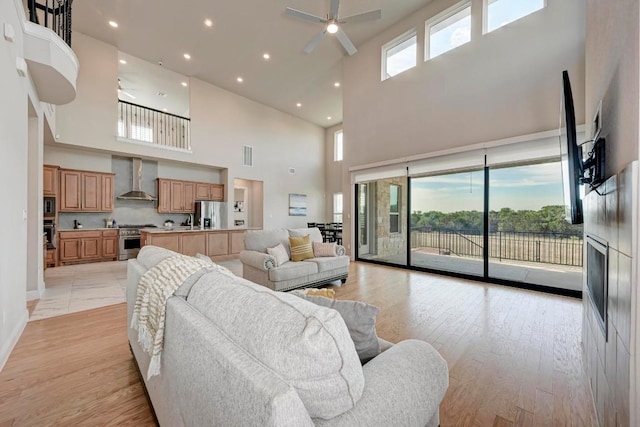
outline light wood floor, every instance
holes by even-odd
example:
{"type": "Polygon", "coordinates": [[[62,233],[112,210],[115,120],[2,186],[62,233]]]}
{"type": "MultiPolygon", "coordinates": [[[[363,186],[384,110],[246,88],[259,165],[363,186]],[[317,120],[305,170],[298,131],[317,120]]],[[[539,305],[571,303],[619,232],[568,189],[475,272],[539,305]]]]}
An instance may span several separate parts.
{"type": "MultiPolygon", "coordinates": [[[[448,362],[450,373],[450,386],[441,406],[441,426],[596,426],[589,388],[584,377],[580,354],[581,302],[573,299],[360,263],[352,263],[348,282],[335,290],[338,299],[356,299],[374,304],[381,308],[377,323],[378,335],[392,342],[412,337],[433,343],[448,362]]],[[[34,426],[153,425],[153,421],[128,348],[126,330],[126,305],[121,304],[98,309],[30,322],[0,376],[0,426],[34,426]]]]}

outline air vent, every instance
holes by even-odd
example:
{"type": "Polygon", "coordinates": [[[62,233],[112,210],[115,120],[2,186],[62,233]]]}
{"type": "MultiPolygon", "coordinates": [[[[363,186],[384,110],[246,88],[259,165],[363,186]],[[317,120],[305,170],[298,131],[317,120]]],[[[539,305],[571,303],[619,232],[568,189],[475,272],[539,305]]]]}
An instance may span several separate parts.
{"type": "Polygon", "coordinates": [[[243,149],[243,165],[246,166],[253,166],[253,147],[249,146],[244,146],[243,149]]]}
{"type": "Polygon", "coordinates": [[[296,171],[296,169],[292,167],[291,166],[288,170],[289,173],[293,175],[295,175],[296,171]]]}

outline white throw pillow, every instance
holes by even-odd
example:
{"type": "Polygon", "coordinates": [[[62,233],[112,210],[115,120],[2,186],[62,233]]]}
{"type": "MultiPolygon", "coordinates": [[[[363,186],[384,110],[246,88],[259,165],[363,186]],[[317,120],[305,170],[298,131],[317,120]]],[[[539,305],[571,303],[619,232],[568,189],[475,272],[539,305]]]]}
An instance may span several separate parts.
{"type": "Polygon", "coordinates": [[[267,248],[267,253],[273,256],[276,260],[276,266],[279,266],[289,261],[289,256],[286,250],[282,244],[278,244],[278,245],[272,248],[267,248]]]}
{"type": "Polygon", "coordinates": [[[336,251],[336,242],[329,242],[325,243],[319,242],[312,242],[314,257],[333,257],[337,256],[336,251]]]}

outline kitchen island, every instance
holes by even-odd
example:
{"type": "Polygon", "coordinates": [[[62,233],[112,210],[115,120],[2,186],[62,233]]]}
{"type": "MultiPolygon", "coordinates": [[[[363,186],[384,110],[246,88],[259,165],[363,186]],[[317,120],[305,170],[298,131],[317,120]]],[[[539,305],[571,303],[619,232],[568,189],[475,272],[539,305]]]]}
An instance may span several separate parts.
{"type": "Polygon", "coordinates": [[[194,256],[199,253],[204,254],[212,258],[221,260],[231,258],[235,258],[244,248],[244,233],[247,229],[205,229],[185,227],[174,227],[170,229],[166,228],[144,228],[140,230],[141,236],[141,246],[151,245],[161,247],[190,256],[194,256]]]}

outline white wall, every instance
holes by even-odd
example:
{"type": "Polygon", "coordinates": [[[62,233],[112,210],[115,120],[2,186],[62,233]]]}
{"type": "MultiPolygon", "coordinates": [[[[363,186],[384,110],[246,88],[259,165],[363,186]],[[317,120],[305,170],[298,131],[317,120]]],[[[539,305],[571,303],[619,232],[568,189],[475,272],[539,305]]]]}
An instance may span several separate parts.
{"type": "MultiPolygon", "coordinates": [[[[221,183],[225,184],[226,200],[232,200],[233,178],[264,181],[264,228],[305,226],[307,219],[321,217],[325,211],[324,194],[324,129],[274,109],[247,99],[192,77],[190,81],[190,101],[192,154],[164,150],[119,142],[115,140],[117,115],[117,49],[86,36],[74,32],[74,50],[81,64],[78,81],[78,99],[70,104],[59,108],[56,115],[59,143],[72,147],[87,147],[125,155],[138,155],[145,158],[166,159],[227,169],[220,176],[221,183]],[[288,193],[303,193],[308,195],[308,217],[288,217],[288,193]],[[242,145],[254,146],[254,167],[242,166],[242,145]],[[295,176],[288,173],[290,166],[296,169],[295,176]]],[[[229,219],[233,217],[230,203],[229,219]]]]}
{"type": "MultiPolygon", "coordinates": [[[[26,306],[27,284],[27,260],[28,254],[27,239],[29,228],[24,214],[27,213],[29,218],[37,214],[39,204],[28,204],[29,184],[28,173],[32,166],[29,162],[29,116],[28,105],[30,97],[35,107],[32,116],[40,118],[39,102],[28,77],[20,77],[16,71],[16,58],[23,55],[23,40],[21,22],[17,7],[22,8],[22,1],[1,1],[0,6],[0,26],[7,24],[12,26],[16,35],[13,43],[0,38],[0,80],[2,84],[2,102],[0,102],[0,143],[4,152],[0,159],[0,168],[2,179],[5,185],[0,186],[0,198],[4,201],[0,214],[0,223],[4,224],[0,240],[0,369],[2,368],[25,326],[28,316],[26,306]]],[[[29,278],[33,281],[37,280],[38,275],[32,272],[29,278]]],[[[37,135],[34,139],[35,144],[42,144],[42,140],[37,141],[37,135]]],[[[37,158],[40,154],[33,152],[33,157],[37,158]]],[[[37,288],[37,282],[28,284],[37,288]]],[[[43,230],[40,223],[37,228],[43,230]]],[[[40,129],[36,134],[43,134],[40,129]]]]}
{"type": "MultiPolygon", "coordinates": [[[[344,59],[343,86],[345,155],[342,184],[344,195],[351,193],[348,172],[349,167],[529,134],[557,128],[560,115],[561,71],[568,68],[571,77],[578,123],[584,122],[584,53],[585,7],[583,0],[549,0],[544,9],[483,36],[478,26],[472,29],[472,41],[427,62],[423,61],[425,21],[455,4],[457,0],[435,0],[420,10],[359,47],[359,54],[344,59]],[[418,65],[412,69],[381,82],[381,46],[412,28],[416,28],[418,36],[418,65]]],[[[473,23],[479,21],[482,0],[472,0],[473,23]]],[[[345,197],[345,224],[352,208],[352,197],[345,197]]]]}

